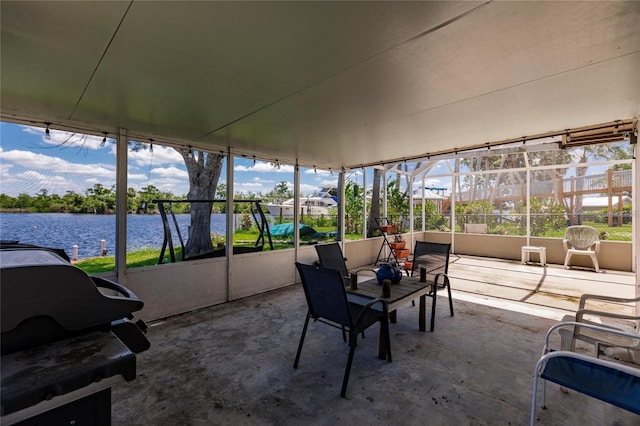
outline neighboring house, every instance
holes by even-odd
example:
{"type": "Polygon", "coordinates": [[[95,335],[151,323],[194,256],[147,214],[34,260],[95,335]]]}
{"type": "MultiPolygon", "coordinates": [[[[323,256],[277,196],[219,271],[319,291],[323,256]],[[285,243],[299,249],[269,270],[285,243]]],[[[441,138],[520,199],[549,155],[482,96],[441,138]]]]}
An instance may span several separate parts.
{"type": "MultiPolygon", "coordinates": [[[[609,197],[584,197],[582,201],[582,208],[583,212],[592,211],[599,211],[603,209],[607,209],[609,205],[609,197]]],[[[620,198],[619,196],[612,196],[612,206],[613,210],[618,210],[620,198]]],[[[622,196],[622,206],[632,206],[632,201],[631,197],[627,196],[622,196]]]]}

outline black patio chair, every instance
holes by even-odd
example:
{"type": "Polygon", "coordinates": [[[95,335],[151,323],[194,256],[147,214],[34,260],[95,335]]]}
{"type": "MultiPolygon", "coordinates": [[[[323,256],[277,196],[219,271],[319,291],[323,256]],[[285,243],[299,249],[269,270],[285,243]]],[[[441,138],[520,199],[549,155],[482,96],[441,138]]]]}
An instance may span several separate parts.
{"type": "MultiPolygon", "coordinates": [[[[338,270],[342,276],[346,286],[350,286],[351,282],[351,277],[346,266],[346,262],[347,258],[344,257],[342,250],[338,242],[316,245],[314,245],[319,259],[317,263],[318,265],[328,269],[338,270]]],[[[354,271],[356,274],[365,271],[372,272],[375,276],[375,270],[371,269],[366,268],[354,271]]],[[[346,332],[343,326],[342,333],[343,339],[346,343],[346,332]]],[[[363,332],[361,337],[365,337],[364,332],[363,332]]]]}
{"type": "Polygon", "coordinates": [[[388,314],[385,303],[377,298],[364,306],[349,302],[347,296],[343,279],[340,273],[335,270],[296,262],[296,266],[300,275],[308,307],[308,309],[293,368],[297,368],[310,318],[337,328],[345,327],[349,335],[349,353],[341,390],[341,397],[345,397],[350,371],[357,342],[358,334],[378,322],[382,328],[381,338],[385,339],[387,360],[391,363],[391,354],[388,321],[388,314]]]}
{"type": "MultiPolygon", "coordinates": [[[[346,259],[338,242],[333,242],[335,243],[319,244],[314,246],[318,255],[318,264],[324,268],[338,270],[342,276],[346,286],[350,285],[350,274],[346,265],[346,259]]],[[[365,271],[369,271],[375,275],[375,270],[368,268],[364,268],[353,272],[358,273],[365,271]]]]}
{"type": "Polygon", "coordinates": [[[433,281],[434,283],[428,295],[433,299],[432,305],[431,322],[430,331],[434,332],[437,295],[437,291],[447,289],[451,316],[454,316],[453,303],[452,304],[450,281],[448,275],[449,256],[451,247],[451,243],[437,243],[416,241],[415,245],[411,272],[411,276],[419,275],[421,267],[425,268],[427,281],[433,281]]]}
{"type": "Polygon", "coordinates": [[[318,255],[319,261],[319,265],[325,268],[338,270],[344,279],[346,285],[349,285],[350,281],[350,277],[346,265],[346,259],[338,242],[333,242],[335,243],[319,244],[314,246],[318,255]]]}

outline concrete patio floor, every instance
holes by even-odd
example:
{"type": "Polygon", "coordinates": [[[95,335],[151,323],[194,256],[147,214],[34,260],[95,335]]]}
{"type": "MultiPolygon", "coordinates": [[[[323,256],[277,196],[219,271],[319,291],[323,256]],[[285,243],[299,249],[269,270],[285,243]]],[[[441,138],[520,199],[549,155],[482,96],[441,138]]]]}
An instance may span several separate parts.
{"type": "MultiPolygon", "coordinates": [[[[301,424],[330,425],[341,423],[360,425],[414,424],[419,425],[525,425],[529,420],[533,368],[540,355],[545,331],[567,312],[575,301],[572,297],[545,296],[554,293],[553,282],[561,282],[564,294],[573,292],[559,276],[577,277],[579,285],[609,291],[612,285],[626,297],[633,296],[633,274],[563,270],[559,267],[541,267],[477,258],[458,258],[451,266],[455,316],[449,317],[445,298],[439,296],[434,333],[418,331],[418,306],[406,306],[398,311],[398,323],[390,325],[393,363],[377,359],[378,330],[376,325],[357,344],[346,400],[339,396],[348,349],[338,330],[320,323],[310,323],[298,370],[292,368],[306,310],[302,287],[297,285],[152,323],[147,335],[153,346],[138,356],[138,378],[113,388],[113,425],[297,425],[301,424]],[[487,276],[501,270],[509,272],[509,281],[498,289],[487,276]],[[561,306],[547,306],[537,303],[545,298],[559,302],[561,306]],[[599,284],[581,278],[581,274],[599,280],[599,284]],[[465,271],[466,267],[476,272],[471,276],[465,271]],[[528,287],[535,284],[533,293],[528,287]]],[[[555,384],[548,384],[547,410],[538,409],[538,425],[639,425],[640,417],[571,391],[562,391],[555,384]]]]}

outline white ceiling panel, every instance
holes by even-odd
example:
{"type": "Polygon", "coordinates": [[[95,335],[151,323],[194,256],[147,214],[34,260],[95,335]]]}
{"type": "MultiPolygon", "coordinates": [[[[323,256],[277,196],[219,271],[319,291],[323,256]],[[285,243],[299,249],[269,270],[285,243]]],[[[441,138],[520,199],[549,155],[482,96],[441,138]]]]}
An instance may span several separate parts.
{"type": "Polygon", "coordinates": [[[636,117],[640,111],[640,2],[401,2],[101,2],[1,2],[1,111],[5,119],[26,118],[56,125],[114,132],[123,127],[132,135],[244,153],[289,162],[335,168],[385,162],[536,133],[636,117]]]}
{"type": "Polygon", "coordinates": [[[73,120],[72,115],[85,87],[89,82],[92,74],[127,8],[127,4],[123,2],[4,2],[0,3],[1,104],[3,113],[13,113],[53,122],[73,120]]]}

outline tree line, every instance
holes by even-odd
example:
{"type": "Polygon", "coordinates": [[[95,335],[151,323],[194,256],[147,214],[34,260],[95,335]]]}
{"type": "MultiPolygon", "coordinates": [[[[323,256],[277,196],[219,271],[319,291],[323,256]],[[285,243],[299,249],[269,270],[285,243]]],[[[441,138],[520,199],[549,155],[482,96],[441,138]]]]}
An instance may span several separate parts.
{"type": "MultiPolygon", "coordinates": [[[[33,196],[23,192],[15,198],[4,193],[0,194],[0,211],[5,212],[40,213],[110,214],[115,214],[116,206],[116,186],[108,187],[98,183],[80,193],[67,190],[63,196],[55,193],[51,194],[47,189],[42,189],[33,196]]],[[[133,188],[127,188],[127,209],[128,213],[149,214],[158,214],[158,206],[152,200],[182,200],[187,199],[187,195],[177,195],[167,191],[162,191],[154,185],[148,185],[137,191],[133,188]]],[[[238,193],[234,195],[234,199],[265,199],[282,201],[293,196],[292,192],[288,190],[287,183],[283,181],[278,184],[270,191],[264,194],[258,193],[238,193]]],[[[178,214],[191,212],[189,203],[172,204],[173,211],[178,214]]],[[[216,187],[214,199],[224,199],[226,195],[226,185],[221,184],[216,187]]],[[[212,213],[224,213],[226,208],[225,203],[213,203],[212,213]]],[[[234,206],[234,213],[242,213],[250,207],[246,204],[239,203],[234,206]]]]}
{"type": "MultiPolygon", "coordinates": [[[[5,212],[57,213],[115,214],[116,205],[116,195],[115,186],[110,188],[98,183],[92,187],[85,190],[83,194],[73,191],[68,191],[62,196],[56,193],[50,194],[47,189],[42,189],[34,195],[22,193],[15,197],[0,193],[0,209],[5,212]]],[[[154,205],[150,200],[159,199],[176,199],[175,195],[169,192],[163,192],[151,184],[138,191],[130,187],[127,192],[127,211],[132,212],[141,212],[140,206],[145,202],[154,205]]]]}

